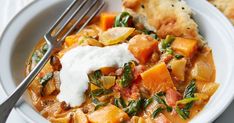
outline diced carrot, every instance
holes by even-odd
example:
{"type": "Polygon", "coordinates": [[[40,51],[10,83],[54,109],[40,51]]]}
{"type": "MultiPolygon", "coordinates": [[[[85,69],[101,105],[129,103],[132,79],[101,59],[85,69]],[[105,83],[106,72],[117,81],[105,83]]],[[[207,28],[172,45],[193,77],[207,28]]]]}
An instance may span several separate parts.
{"type": "Polygon", "coordinates": [[[171,89],[171,88],[167,90],[166,93],[166,100],[167,104],[171,106],[175,106],[176,105],[176,101],[180,100],[182,98],[181,94],[177,91],[173,89],[171,89]]]}
{"type": "Polygon", "coordinates": [[[113,27],[115,20],[115,18],[117,14],[115,13],[101,13],[100,17],[100,21],[101,27],[103,30],[106,30],[112,27],[113,27]]]}
{"type": "Polygon", "coordinates": [[[170,88],[174,88],[174,85],[169,72],[165,63],[163,62],[161,62],[141,74],[141,76],[143,81],[143,85],[153,93],[161,91],[165,91],[169,89],[170,88]]]}
{"type": "Polygon", "coordinates": [[[197,40],[188,39],[177,37],[176,37],[171,46],[173,50],[177,53],[184,55],[186,57],[192,57],[196,51],[198,46],[197,47],[198,43],[197,40]]]}
{"type": "Polygon", "coordinates": [[[122,110],[115,106],[110,104],[111,105],[108,105],[100,109],[95,111],[90,114],[88,114],[88,118],[91,123],[119,123],[124,120],[127,120],[129,118],[127,114],[122,110]]]}
{"type": "Polygon", "coordinates": [[[152,38],[151,36],[147,35],[138,35],[134,36],[131,40],[130,38],[129,44],[129,47],[128,48],[134,56],[136,58],[140,61],[139,62],[143,64],[146,63],[150,56],[157,47],[158,45],[158,41],[152,38]]]}

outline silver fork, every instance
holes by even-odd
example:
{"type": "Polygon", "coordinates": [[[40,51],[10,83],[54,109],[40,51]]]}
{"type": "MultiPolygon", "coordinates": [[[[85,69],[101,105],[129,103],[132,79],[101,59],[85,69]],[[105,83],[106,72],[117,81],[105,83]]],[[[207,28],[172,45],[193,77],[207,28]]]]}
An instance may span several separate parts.
{"type": "Polygon", "coordinates": [[[66,36],[68,36],[76,27],[86,15],[91,14],[87,19],[85,23],[78,29],[78,32],[86,26],[98,13],[103,7],[105,3],[103,2],[105,1],[95,0],[85,0],[81,1],[80,5],[79,5],[68,19],[65,18],[70,11],[71,13],[72,8],[74,8],[78,1],[79,0],[74,0],[68,7],[55,23],[48,31],[44,36],[44,40],[45,39],[48,46],[48,50],[42,58],[38,63],[33,69],[25,78],[11,95],[4,101],[0,104],[0,123],[5,123],[9,115],[9,114],[17,102],[23,94],[29,85],[44,66],[49,59],[56,50],[56,49],[60,48],[66,36]],[[72,21],[81,10],[84,10],[84,13],[82,13],[69,30],[63,35],[62,34],[63,29],[72,21]],[[60,24],[62,20],[63,20],[66,19],[64,24],[61,27],[55,34],[56,35],[52,35],[53,30],[60,24]],[[96,5],[98,4],[96,10],[92,13],[89,12],[94,9],[95,5],[96,5]],[[92,3],[86,8],[83,7],[87,5],[88,1],[92,3]],[[58,40],[58,36],[62,36],[63,37],[58,40]]]}

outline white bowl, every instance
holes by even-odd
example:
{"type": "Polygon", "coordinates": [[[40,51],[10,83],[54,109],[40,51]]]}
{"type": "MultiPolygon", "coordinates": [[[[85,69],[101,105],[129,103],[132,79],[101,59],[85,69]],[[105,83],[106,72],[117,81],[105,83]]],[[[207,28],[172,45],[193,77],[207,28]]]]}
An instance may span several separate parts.
{"type": "MultiPolygon", "coordinates": [[[[35,1],[20,12],[10,23],[5,30],[0,40],[0,81],[7,95],[10,94],[24,77],[24,69],[26,60],[36,44],[50,26],[68,5],[70,1],[54,1],[35,1]]],[[[234,30],[229,22],[220,12],[207,2],[203,0],[187,0],[187,2],[195,12],[194,17],[199,26],[200,32],[208,42],[209,46],[213,49],[214,59],[216,65],[217,73],[216,81],[220,83],[220,87],[202,111],[190,121],[194,123],[202,123],[211,122],[219,116],[232,101],[234,96],[234,76],[234,56],[233,57],[234,49],[234,30]]],[[[29,122],[47,122],[32,106],[27,94],[25,92],[24,98],[19,101],[16,106],[16,110],[22,114],[29,122]]],[[[121,5],[119,0],[106,0],[108,4],[105,9],[109,11],[120,11],[121,5]]]]}

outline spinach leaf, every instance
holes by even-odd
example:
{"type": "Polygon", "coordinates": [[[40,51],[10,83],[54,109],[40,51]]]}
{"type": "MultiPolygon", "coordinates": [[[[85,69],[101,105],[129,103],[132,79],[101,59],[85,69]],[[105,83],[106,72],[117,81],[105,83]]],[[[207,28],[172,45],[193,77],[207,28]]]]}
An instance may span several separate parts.
{"type": "Polygon", "coordinates": [[[102,89],[97,89],[90,92],[92,93],[90,93],[92,97],[95,97],[103,95],[109,94],[113,92],[111,89],[104,89],[100,88],[102,89]]]}
{"type": "Polygon", "coordinates": [[[143,100],[141,99],[137,100],[133,100],[129,102],[128,107],[124,109],[127,114],[131,116],[134,116],[138,114],[142,109],[141,109],[143,104],[143,100]]]}
{"type": "Polygon", "coordinates": [[[161,104],[165,105],[168,112],[171,112],[172,111],[172,107],[171,107],[167,105],[166,101],[157,94],[153,96],[154,99],[160,104],[161,104]]]}
{"type": "Polygon", "coordinates": [[[154,118],[160,113],[164,110],[162,109],[164,108],[161,107],[157,108],[152,114],[153,119],[154,118]]]}
{"type": "Polygon", "coordinates": [[[95,85],[99,87],[102,87],[103,86],[100,80],[101,76],[102,76],[102,74],[100,70],[97,70],[93,72],[88,75],[90,82],[95,85]]]}
{"type": "Polygon", "coordinates": [[[189,98],[185,98],[176,102],[177,105],[182,104],[184,105],[190,103],[194,101],[197,101],[199,99],[196,97],[191,97],[189,98]]]}
{"type": "Polygon", "coordinates": [[[122,87],[126,87],[130,86],[134,78],[132,70],[132,65],[135,63],[131,62],[127,62],[129,63],[125,63],[124,66],[123,70],[123,74],[120,81],[119,80],[119,85],[122,87]]]}
{"type": "Polygon", "coordinates": [[[173,55],[174,51],[170,48],[166,48],[166,53],[173,55]]]}
{"type": "Polygon", "coordinates": [[[180,117],[184,119],[184,120],[189,118],[190,112],[187,110],[182,108],[181,110],[178,106],[177,106],[175,110],[176,110],[176,111],[179,115],[180,117]]]}
{"type": "Polygon", "coordinates": [[[186,88],[184,92],[184,96],[182,97],[186,98],[189,98],[194,97],[194,93],[196,92],[196,88],[195,81],[194,78],[186,88]]]}
{"type": "Polygon", "coordinates": [[[144,29],[143,32],[148,35],[149,35],[155,39],[159,39],[158,38],[157,34],[152,31],[150,31],[146,29],[144,29]]]}
{"type": "Polygon", "coordinates": [[[128,12],[123,12],[121,13],[117,16],[115,20],[114,27],[129,27],[132,20],[131,21],[132,17],[128,12]]]}
{"type": "Polygon", "coordinates": [[[48,48],[49,48],[47,44],[44,44],[41,48],[41,52],[44,54],[47,52],[48,48]]]}
{"type": "Polygon", "coordinates": [[[180,104],[184,104],[186,105],[182,108],[178,108],[180,107],[176,106],[176,111],[180,116],[181,117],[184,119],[188,119],[190,114],[190,111],[188,111],[192,108],[194,101],[198,100],[199,99],[195,97],[194,94],[196,91],[195,79],[194,81],[193,79],[185,89],[184,96],[183,95],[183,100],[178,101],[177,104],[177,105],[180,104]]]}
{"type": "Polygon", "coordinates": [[[153,98],[148,98],[150,99],[145,99],[144,102],[144,108],[146,108],[153,102],[153,98]]]}
{"type": "Polygon", "coordinates": [[[33,53],[32,57],[32,61],[36,61],[34,62],[37,63],[41,60],[42,55],[41,57],[41,54],[39,50],[37,50],[33,53]]]}
{"type": "Polygon", "coordinates": [[[40,79],[40,83],[44,88],[45,86],[48,82],[53,76],[53,74],[54,73],[50,72],[48,73],[43,77],[40,79]]]}
{"type": "Polygon", "coordinates": [[[177,54],[175,56],[176,59],[180,59],[184,57],[183,55],[177,54]]]}
{"type": "Polygon", "coordinates": [[[126,106],[126,104],[123,99],[124,98],[119,97],[121,98],[114,98],[114,105],[120,108],[122,107],[123,108],[127,107],[126,106]]]}
{"type": "Polygon", "coordinates": [[[93,98],[92,101],[95,105],[95,110],[99,109],[99,108],[107,105],[109,103],[105,102],[100,102],[97,98],[93,98]]]}

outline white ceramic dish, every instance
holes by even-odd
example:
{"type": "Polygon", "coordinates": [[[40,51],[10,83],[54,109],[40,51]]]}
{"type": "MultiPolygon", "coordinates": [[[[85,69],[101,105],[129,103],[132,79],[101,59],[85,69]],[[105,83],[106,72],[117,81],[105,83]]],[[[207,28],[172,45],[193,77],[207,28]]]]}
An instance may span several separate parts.
{"type": "MultiPolygon", "coordinates": [[[[14,90],[17,85],[24,77],[24,72],[25,62],[33,48],[45,32],[67,6],[71,2],[67,1],[55,1],[57,0],[47,1],[35,1],[19,13],[9,24],[3,34],[0,40],[0,81],[7,95],[8,95],[14,90]]],[[[234,94],[233,88],[234,88],[234,68],[234,58],[233,54],[234,50],[234,30],[228,20],[216,9],[205,1],[203,0],[187,0],[187,2],[195,12],[194,17],[199,26],[201,33],[208,42],[213,51],[217,72],[216,80],[221,86],[205,107],[191,122],[194,123],[204,123],[211,122],[217,118],[233,100],[234,94]]],[[[17,103],[16,110],[22,114],[29,122],[38,122],[42,123],[47,122],[42,116],[33,109],[26,93],[23,100],[22,99],[17,103]]],[[[107,0],[107,6],[104,10],[113,11],[120,11],[120,0],[111,1],[107,0]]]]}

